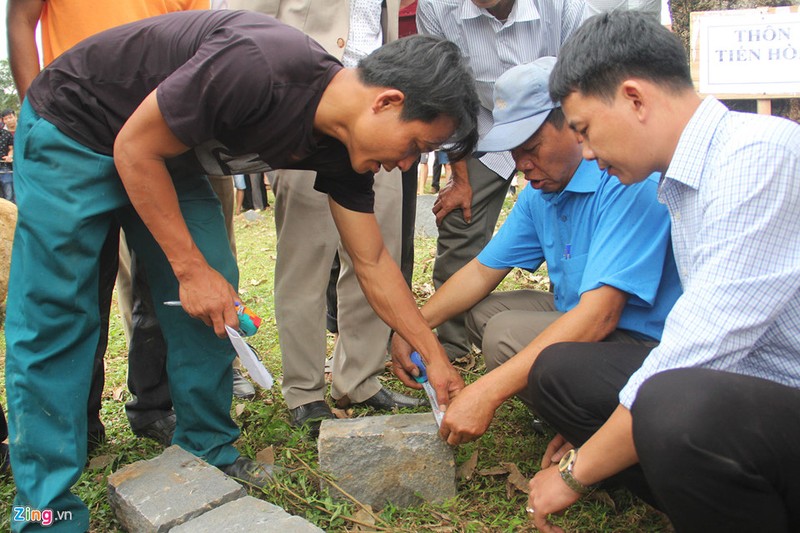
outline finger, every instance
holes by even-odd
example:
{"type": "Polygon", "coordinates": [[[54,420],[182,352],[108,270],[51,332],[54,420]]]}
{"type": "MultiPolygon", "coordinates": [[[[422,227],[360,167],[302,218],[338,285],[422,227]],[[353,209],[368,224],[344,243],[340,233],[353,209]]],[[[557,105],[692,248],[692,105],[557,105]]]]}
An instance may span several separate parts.
{"type": "Polygon", "coordinates": [[[471,222],[471,205],[467,205],[467,206],[462,207],[462,212],[464,220],[467,224],[471,222]]]}
{"type": "Polygon", "coordinates": [[[392,370],[396,377],[405,385],[410,388],[419,390],[423,387],[418,383],[400,366],[396,364],[392,364],[392,370]]]}
{"type": "Polygon", "coordinates": [[[550,525],[547,520],[547,515],[540,513],[533,513],[533,517],[534,527],[539,531],[548,533],[553,530],[551,530],[550,525]]]}
{"type": "Polygon", "coordinates": [[[230,305],[224,305],[222,309],[223,318],[225,323],[234,329],[239,330],[239,318],[234,302],[238,302],[238,299],[234,299],[230,305]]]}
{"type": "Polygon", "coordinates": [[[211,319],[215,333],[219,338],[227,338],[227,332],[225,328],[226,324],[223,315],[217,313],[212,315],[211,319]]]}
{"type": "Polygon", "coordinates": [[[552,462],[555,463],[559,462],[568,451],[574,447],[568,442],[566,442],[556,451],[551,459],[552,462]]]}
{"type": "Polygon", "coordinates": [[[434,387],[438,401],[439,407],[442,411],[445,411],[447,406],[450,402],[449,383],[437,383],[434,387]]]}
{"type": "Polygon", "coordinates": [[[439,434],[442,439],[447,443],[450,435],[450,430],[448,425],[446,422],[446,416],[445,416],[439,429],[439,434]]]}
{"type": "Polygon", "coordinates": [[[447,440],[447,443],[452,446],[457,446],[461,443],[461,439],[460,438],[455,432],[451,432],[447,440]]]}

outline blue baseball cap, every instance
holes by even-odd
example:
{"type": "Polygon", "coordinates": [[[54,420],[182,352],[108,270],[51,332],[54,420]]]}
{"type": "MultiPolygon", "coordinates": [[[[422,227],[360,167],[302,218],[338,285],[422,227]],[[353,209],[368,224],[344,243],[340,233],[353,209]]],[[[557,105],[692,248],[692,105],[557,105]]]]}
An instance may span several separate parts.
{"type": "Polygon", "coordinates": [[[513,149],[522,144],[534,134],[542,125],[552,109],[560,107],[560,103],[551,101],[548,84],[550,74],[556,62],[556,57],[546,56],[529,63],[513,67],[501,75],[495,83],[494,92],[493,127],[478,143],[476,152],[480,153],[505,151],[513,149]]]}

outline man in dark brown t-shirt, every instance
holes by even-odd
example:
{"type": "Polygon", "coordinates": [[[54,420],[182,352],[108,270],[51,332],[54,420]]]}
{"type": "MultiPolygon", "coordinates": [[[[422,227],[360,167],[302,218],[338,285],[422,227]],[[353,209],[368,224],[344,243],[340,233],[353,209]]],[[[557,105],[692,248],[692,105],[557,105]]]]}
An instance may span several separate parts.
{"type": "MultiPolygon", "coordinates": [[[[356,69],[345,69],[310,38],[270,17],[245,11],[173,13],[126,25],[89,38],[55,60],[31,85],[19,120],[17,161],[19,220],[13,253],[8,301],[6,374],[17,504],[71,512],[77,528],[88,528],[88,510],[69,490],[80,474],[86,457],[86,399],[93,349],[99,329],[97,293],[97,257],[112,216],[120,219],[132,248],[144,259],[155,301],[180,300],[182,307],[156,306],[169,348],[168,371],[178,425],[172,442],[245,480],[264,485],[270,474],[232,448],[239,431],[230,417],[232,347],[224,338],[226,325],[236,327],[237,269],[228,245],[219,205],[204,175],[258,172],[270,167],[317,170],[316,188],[329,196],[330,209],[368,300],[379,315],[425,356],[429,365],[449,365],[442,349],[420,315],[399,270],[386,251],[372,211],[372,173],[381,167],[407,169],[421,152],[430,151],[451,138],[466,152],[474,145],[477,99],[470,77],[454,44],[422,36],[394,42],[365,58],[356,69]],[[428,76],[418,77],[419,62],[436,66],[428,76]]],[[[434,385],[443,404],[464,385],[456,372],[439,371],[434,385]]]]}

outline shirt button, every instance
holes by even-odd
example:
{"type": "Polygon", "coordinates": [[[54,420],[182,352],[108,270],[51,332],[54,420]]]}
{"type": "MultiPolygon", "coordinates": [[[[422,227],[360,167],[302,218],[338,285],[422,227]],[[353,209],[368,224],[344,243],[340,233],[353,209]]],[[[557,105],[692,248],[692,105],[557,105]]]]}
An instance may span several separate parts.
{"type": "Polygon", "coordinates": [[[681,213],[678,211],[677,210],[674,214],[674,219],[677,221],[681,220],[681,213]]]}
{"type": "Polygon", "coordinates": [[[562,215],[561,217],[561,221],[565,222],[567,220],[567,216],[566,215],[562,215]]]}
{"type": "Polygon", "coordinates": [[[337,44],[339,48],[343,48],[345,45],[345,41],[343,38],[339,38],[338,40],[337,38],[337,44]]]}

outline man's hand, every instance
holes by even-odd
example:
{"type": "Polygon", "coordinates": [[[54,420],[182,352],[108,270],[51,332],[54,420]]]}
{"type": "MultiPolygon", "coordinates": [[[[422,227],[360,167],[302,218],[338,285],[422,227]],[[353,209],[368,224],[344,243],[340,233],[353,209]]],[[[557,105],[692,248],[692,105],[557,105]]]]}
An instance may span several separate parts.
{"type": "Polygon", "coordinates": [[[436,217],[436,225],[440,226],[444,217],[454,209],[462,209],[462,214],[465,222],[469,223],[471,219],[472,190],[466,172],[466,163],[457,172],[463,172],[463,175],[457,173],[456,166],[454,163],[453,168],[453,174],[445,186],[441,188],[433,207],[432,211],[436,217]]]}
{"type": "MultiPolygon", "coordinates": [[[[460,392],[465,386],[464,382],[459,372],[448,362],[441,362],[437,361],[426,361],[426,369],[429,382],[436,392],[440,409],[444,412],[454,396],[460,392]]],[[[392,340],[392,371],[406,386],[416,389],[423,388],[414,378],[420,374],[418,367],[412,363],[410,357],[413,347],[398,334],[394,334],[392,340]]]]}
{"type": "Polygon", "coordinates": [[[238,328],[238,317],[235,307],[238,297],[234,289],[222,275],[207,265],[192,271],[190,275],[184,275],[179,278],[180,285],[179,294],[182,307],[190,316],[200,319],[207,325],[213,327],[217,336],[224,338],[228,335],[224,328],[226,324],[234,328],[238,328]]]}
{"type": "Polygon", "coordinates": [[[419,375],[419,369],[411,362],[410,355],[414,348],[398,334],[394,333],[391,340],[392,371],[399,380],[409,388],[418,389],[422,388],[421,384],[417,383],[414,378],[419,375]]]}
{"type": "Polygon", "coordinates": [[[547,447],[541,463],[541,469],[543,470],[559,463],[559,462],[566,452],[576,447],[569,443],[562,435],[558,434],[550,441],[547,447]]]}
{"type": "Polygon", "coordinates": [[[477,382],[466,387],[451,403],[446,412],[439,433],[448,444],[456,445],[472,441],[484,434],[488,428],[498,407],[483,394],[477,382]]]}
{"type": "Polygon", "coordinates": [[[465,388],[465,384],[459,372],[449,362],[442,362],[438,360],[425,363],[428,376],[428,381],[436,392],[440,408],[443,412],[448,410],[454,398],[465,388]]]}
{"type": "Polygon", "coordinates": [[[550,466],[537,473],[529,483],[530,490],[527,508],[537,530],[542,532],[553,533],[564,533],[561,528],[550,523],[547,519],[550,514],[559,513],[577,501],[581,495],[569,488],[563,480],[557,466],[550,466]],[[529,512],[532,508],[533,513],[529,512]]]}

